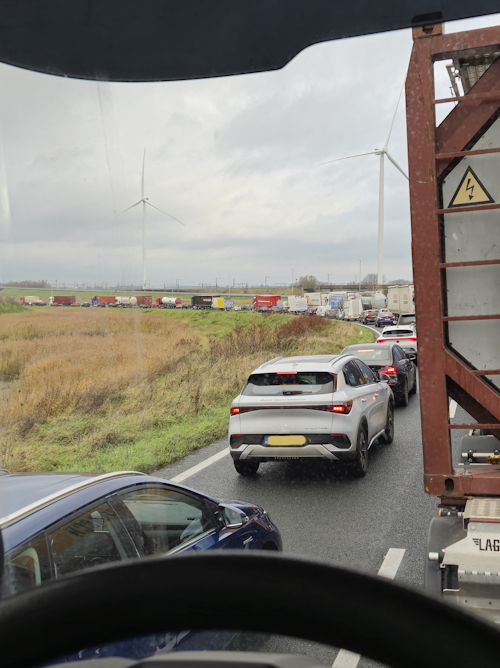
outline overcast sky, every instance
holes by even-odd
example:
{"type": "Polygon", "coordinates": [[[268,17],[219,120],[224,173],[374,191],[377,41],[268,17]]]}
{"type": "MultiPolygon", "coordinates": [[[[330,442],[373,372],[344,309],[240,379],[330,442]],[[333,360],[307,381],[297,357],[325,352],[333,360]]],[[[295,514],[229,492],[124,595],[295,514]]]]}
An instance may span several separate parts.
{"type": "MultiPolygon", "coordinates": [[[[376,149],[384,144],[407,69],[411,48],[411,31],[398,32],[322,44],[306,49],[281,71],[220,79],[154,84],[116,84],[77,81],[33,73],[0,64],[0,116],[1,126],[0,169],[1,233],[0,282],[42,278],[54,283],[142,282],[142,226],[140,206],[113,220],[114,215],[139,199],[143,151],[146,147],[146,198],[185,223],[185,227],[148,207],[147,278],[152,287],[179,280],[180,286],[212,282],[237,284],[284,283],[307,273],[336,282],[355,280],[362,260],[362,275],[377,271],[378,156],[367,156],[319,167],[319,162],[376,149]]],[[[386,160],[384,270],[388,280],[411,276],[411,262],[408,181],[386,160]]],[[[407,172],[404,94],[399,106],[388,150],[407,172]]],[[[499,15],[447,25],[447,32],[499,23],[499,15]]]]}

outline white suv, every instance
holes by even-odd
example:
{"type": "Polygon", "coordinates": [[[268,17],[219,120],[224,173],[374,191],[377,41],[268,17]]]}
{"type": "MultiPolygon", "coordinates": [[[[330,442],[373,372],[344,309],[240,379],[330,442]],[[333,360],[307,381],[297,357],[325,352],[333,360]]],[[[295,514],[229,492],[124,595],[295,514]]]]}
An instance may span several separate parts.
{"type": "Polygon", "coordinates": [[[367,469],[369,448],[377,438],[391,444],[394,436],[394,399],[386,376],[377,377],[366,364],[351,354],[293,357],[280,357],[267,362],[252,372],[242,391],[231,404],[229,426],[229,449],[237,472],[243,475],[255,475],[260,463],[273,460],[321,458],[332,461],[349,460],[356,476],[365,476],[367,469]]]}

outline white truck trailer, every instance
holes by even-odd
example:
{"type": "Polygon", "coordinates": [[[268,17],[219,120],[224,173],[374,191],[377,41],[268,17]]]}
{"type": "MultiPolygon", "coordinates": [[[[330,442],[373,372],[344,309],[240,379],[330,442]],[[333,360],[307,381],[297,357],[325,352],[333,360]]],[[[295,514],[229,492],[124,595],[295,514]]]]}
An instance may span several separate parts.
{"type": "Polygon", "coordinates": [[[290,313],[305,313],[308,308],[307,298],[303,297],[290,296],[288,299],[288,309],[290,313]]]}
{"type": "Polygon", "coordinates": [[[344,301],[343,307],[344,315],[344,320],[357,320],[363,309],[362,300],[358,299],[348,299],[344,301]]]}
{"type": "Polygon", "coordinates": [[[397,315],[404,313],[411,313],[415,311],[414,298],[414,285],[395,285],[388,288],[387,307],[389,311],[397,315]]]}

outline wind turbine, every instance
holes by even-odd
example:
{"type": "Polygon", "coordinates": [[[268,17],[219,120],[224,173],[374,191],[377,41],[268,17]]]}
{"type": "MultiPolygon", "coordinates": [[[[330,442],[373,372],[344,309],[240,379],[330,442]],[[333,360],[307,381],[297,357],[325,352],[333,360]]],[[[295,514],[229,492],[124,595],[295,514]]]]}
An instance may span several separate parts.
{"type": "Polygon", "coordinates": [[[115,215],[111,220],[115,219],[125,212],[141,204],[143,205],[142,212],[142,240],[143,262],[143,290],[146,290],[146,204],[158,210],[182,225],[186,225],[184,223],[168,213],[164,211],[151,202],[144,195],[144,177],[145,159],[146,149],[144,149],[142,174],[141,189],[141,199],[135,203],[115,215]]]}
{"type": "Polygon", "coordinates": [[[403,88],[401,90],[396,107],[396,109],[390,127],[389,133],[386,141],[383,147],[370,152],[345,157],[321,163],[319,166],[347,159],[369,155],[380,155],[379,196],[378,227],[378,283],[380,286],[383,282],[383,245],[384,223],[384,159],[386,155],[388,159],[408,181],[408,176],[393,158],[388,151],[388,147],[400,100],[403,88]]]}

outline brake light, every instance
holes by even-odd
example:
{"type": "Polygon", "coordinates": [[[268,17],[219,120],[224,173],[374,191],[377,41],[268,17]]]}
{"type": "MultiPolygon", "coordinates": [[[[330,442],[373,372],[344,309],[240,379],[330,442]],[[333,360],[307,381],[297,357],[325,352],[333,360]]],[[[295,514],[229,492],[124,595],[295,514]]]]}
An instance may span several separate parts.
{"type": "Polygon", "coordinates": [[[352,408],[352,402],[345,402],[347,403],[332,405],[331,409],[333,413],[349,414],[352,408]]]}
{"type": "Polygon", "coordinates": [[[374,349],[364,349],[356,351],[359,353],[364,352],[374,352],[374,349]]]}
{"type": "Polygon", "coordinates": [[[380,338],[378,339],[377,339],[376,343],[380,343],[385,342],[389,339],[384,339],[380,338]]]}
{"type": "Polygon", "coordinates": [[[236,415],[240,413],[240,408],[238,407],[231,407],[230,411],[230,415],[232,416],[236,415]]]}
{"type": "Polygon", "coordinates": [[[389,367],[380,371],[381,373],[390,374],[395,374],[397,373],[395,368],[393,367],[389,367]]]}
{"type": "Polygon", "coordinates": [[[296,371],[287,371],[283,372],[276,372],[277,375],[293,375],[299,373],[296,371]]]}

